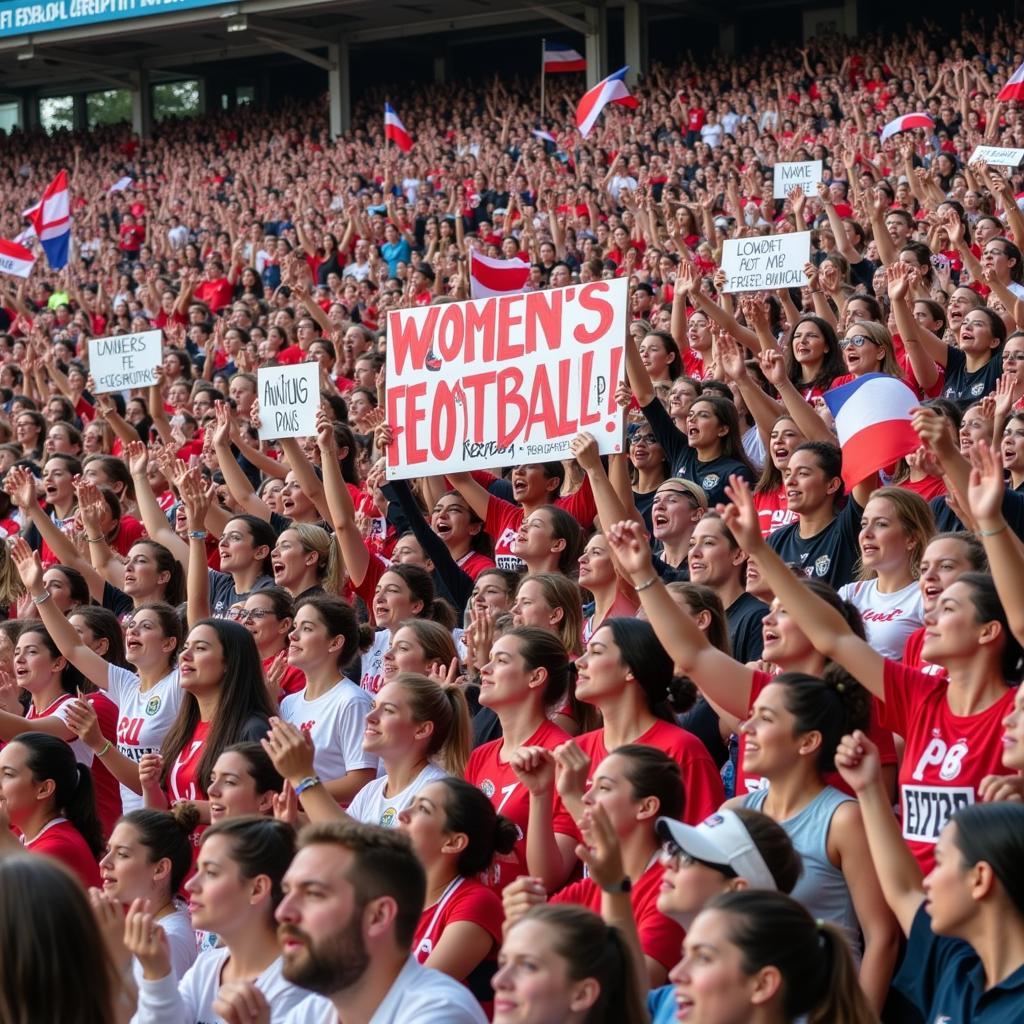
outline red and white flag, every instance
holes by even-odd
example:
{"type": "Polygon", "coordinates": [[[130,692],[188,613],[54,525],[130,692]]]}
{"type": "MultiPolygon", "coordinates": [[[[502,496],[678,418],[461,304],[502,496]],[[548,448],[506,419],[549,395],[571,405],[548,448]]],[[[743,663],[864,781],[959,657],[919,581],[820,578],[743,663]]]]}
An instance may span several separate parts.
{"type": "Polygon", "coordinates": [[[927,113],[915,112],[898,117],[886,124],[881,133],[881,142],[885,142],[889,138],[896,134],[920,128],[934,130],[934,121],[927,113]]]}
{"type": "Polygon", "coordinates": [[[565,72],[577,72],[586,70],[586,61],[583,55],[566,45],[557,42],[545,41],[543,51],[543,72],[547,74],[565,72]]]}
{"type": "Polygon", "coordinates": [[[399,117],[390,104],[385,103],[385,139],[392,141],[404,152],[409,152],[412,147],[412,139],[399,117]]]}
{"type": "Polygon", "coordinates": [[[849,490],[872,474],[914,451],[921,443],[912,426],[912,410],[921,404],[913,390],[900,379],[886,374],[870,373],[825,393],[824,400],[835,421],[836,430],[842,451],[842,479],[849,490]]]}
{"type": "Polygon", "coordinates": [[[470,285],[471,298],[476,299],[523,292],[530,274],[530,264],[518,258],[500,259],[488,257],[471,248],[469,255],[470,285]]]}
{"type": "Polygon", "coordinates": [[[1000,91],[997,97],[997,101],[1003,102],[1014,101],[1024,101],[1024,63],[1022,63],[1014,72],[1000,91]]]}
{"type": "Polygon", "coordinates": [[[598,83],[583,96],[576,109],[576,118],[579,131],[584,138],[588,136],[603,108],[610,103],[618,104],[635,109],[638,105],[637,99],[630,94],[624,79],[629,70],[628,65],[598,83]]]}
{"type": "Polygon", "coordinates": [[[71,225],[70,195],[67,172],[62,170],[47,187],[40,201],[26,213],[39,238],[51,269],[62,269],[68,262],[71,225]]]}
{"type": "Polygon", "coordinates": [[[14,242],[0,239],[0,273],[24,279],[29,276],[36,261],[36,256],[28,249],[14,242]]]}

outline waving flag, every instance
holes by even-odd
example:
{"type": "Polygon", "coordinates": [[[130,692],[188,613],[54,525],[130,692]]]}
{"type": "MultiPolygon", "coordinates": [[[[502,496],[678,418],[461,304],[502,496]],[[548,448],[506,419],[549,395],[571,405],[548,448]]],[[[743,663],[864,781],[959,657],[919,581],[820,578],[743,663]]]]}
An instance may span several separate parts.
{"type": "Polygon", "coordinates": [[[1014,72],[1000,91],[996,101],[1005,102],[1014,100],[1019,101],[1024,100],[1024,63],[1022,63],[1014,72]]]}
{"type": "Polygon", "coordinates": [[[6,274],[24,279],[28,277],[36,260],[36,256],[28,249],[17,243],[0,239],[0,274],[6,274]]]}
{"type": "Polygon", "coordinates": [[[529,276],[530,264],[517,258],[507,259],[491,258],[471,249],[469,254],[470,290],[471,298],[476,299],[523,292],[529,276]]]}
{"type": "Polygon", "coordinates": [[[843,457],[842,478],[847,488],[851,489],[867,477],[913,451],[921,444],[911,424],[911,410],[920,404],[918,397],[904,382],[887,374],[871,373],[825,393],[824,400],[834,419],[843,457]]]}
{"type": "Polygon", "coordinates": [[[934,130],[934,121],[927,113],[916,112],[898,117],[886,124],[881,134],[881,139],[883,143],[893,135],[919,128],[934,130]]]}
{"type": "Polygon", "coordinates": [[[43,247],[50,268],[56,270],[63,268],[68,262],[69,246],[71,231],[70,201],[67,172],[62,170],[44,192],[40,202],[26,214],[29,218],[43,247]]]}
{"type": "Polygon", "coordinates": [[[543,73],[577,72],[586,70],[586,60],[579,52],[561,43],[545,41],[543,55],[543,73]]]}
{"type": "Polygon", "coordinates": [[[412,147],[412,139],[399,117],[390,104],[385,103],[385,139],[392,141],[404,152],[409,152],[412,147]]]}
{"type": "Polygon", "coordinates": [[[557,141],[552,134],[544,130],[532,129],[531,134],[538,139],[546,143],[549,143],[557,148],[557,141]]]}
{"type": "Polygon", "coordinates": [[[123,191],[134,185],[134,180],[131,176],[125,175],[120,178],[107,190],[107,194],[109,195],[119,191],[123,191]]]}
{"type": "Polygon", "coordinates": [[[627,65],[598,83],[583,96],[576,109],[576,118],[579,131],[584,138],[588,136],[603,108],[610,103],[618,104],[635,109],[638,105],[637,99],[630,94],[624,80],[629,69],[627,65]]]}

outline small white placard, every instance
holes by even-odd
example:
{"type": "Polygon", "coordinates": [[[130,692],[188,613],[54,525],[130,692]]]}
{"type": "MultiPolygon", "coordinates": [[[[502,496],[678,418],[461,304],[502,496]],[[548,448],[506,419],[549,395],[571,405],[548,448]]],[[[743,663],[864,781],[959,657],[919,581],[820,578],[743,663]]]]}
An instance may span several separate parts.
{"type": "Polygon", "coordinates": [[[786,199],[794,187],[801,187],[807,196],[817,195],[817,185],[822,181],[823,169],[823,164],[821,160],[803,162],[786,162],[774,164],[774,185],[773,196],[777,199],[786,199]]]}
{"type": "Polygon", "coordinates": [[[157,383],[156,370],[162,363],[162,331],[158,329],[140,333],[106,337],[88,340],[89,368],[94,381],[96,394],[121,392],[135,388],[148,387],[157,383]]]}
{"type": "Polygon", "coordinates": [[[723,244],[722,268],[728,277],[723,290],[727,293],[736,293],[806,286],[804,267],[810,256],[810,232],[791,233],[726,240],[723,244]]]}
{"type": "Polygon", "coordinates": [[[293,365],[258,369],[258,389],[260,424],[259,439],[264,440],[297,437],[310,437],[316,435],[316,415],[320,405],[320,367],[317,361],[293,365]]]}

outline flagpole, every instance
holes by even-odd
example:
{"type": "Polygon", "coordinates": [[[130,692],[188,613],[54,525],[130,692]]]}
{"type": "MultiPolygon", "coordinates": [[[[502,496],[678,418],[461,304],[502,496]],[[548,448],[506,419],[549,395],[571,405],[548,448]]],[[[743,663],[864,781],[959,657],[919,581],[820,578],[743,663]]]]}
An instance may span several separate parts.
{"type": "Polygon", "coordinates": [[[546,78],[544,65],[546,48],[546,40],[542,37],[542,55],[541,78],[541,88],[540,103],[542,123],[543,128],[543,119],[546,115],[545,98],[545,80],[546,78]]]}

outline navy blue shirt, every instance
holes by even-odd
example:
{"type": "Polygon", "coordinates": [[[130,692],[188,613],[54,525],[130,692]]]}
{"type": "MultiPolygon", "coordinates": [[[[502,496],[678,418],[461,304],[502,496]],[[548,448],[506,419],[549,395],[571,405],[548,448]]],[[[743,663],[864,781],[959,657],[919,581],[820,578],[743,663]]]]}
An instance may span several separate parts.
{"type": "Polygon", "coordinates": [[[1019,1024],[1024,1018],[1024,964],[1004,980],[986,991],[984,969],[977,954],[969,944],[959,939],[936,935],[931,928],[931,920],[922,903],[914,919],[902,965],[894,981],[894,986],[917,1006],[928,1024],[1019,1024]]]}
{"type": "Polygon", "coordinates": [[[836,589],[853,580],[856,563],[859,557],[858,537],[863,510],[850,496],[845,506],[829,524],[817,534],[808,538],[801,538],[799,521],[778,530],[768,536],[768,545],[788,564],[798,565],[807,576],[823,580],[836,589]]]}

